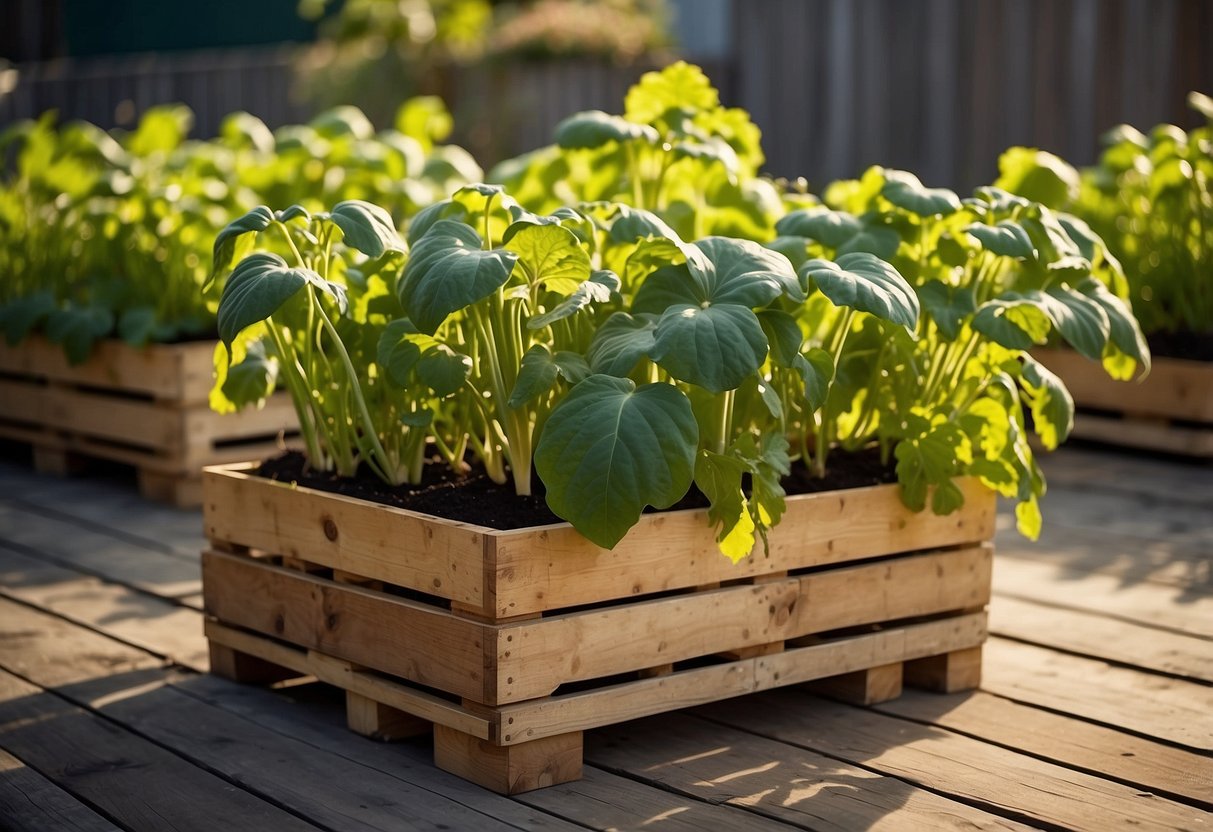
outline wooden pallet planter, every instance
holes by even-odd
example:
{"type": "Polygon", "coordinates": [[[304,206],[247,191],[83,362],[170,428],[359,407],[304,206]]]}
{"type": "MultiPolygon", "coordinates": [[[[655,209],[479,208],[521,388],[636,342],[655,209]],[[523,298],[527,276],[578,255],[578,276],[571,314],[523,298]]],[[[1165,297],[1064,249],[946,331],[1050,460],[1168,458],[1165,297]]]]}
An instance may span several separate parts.
{"type": "Polygon", "coordinates": [[[261,458],[273,453],[281,436],[292,436],[297,422],[289,397],[277,393],[262,409],[224,415],[212,412],[207,401],[212,382],[213,341],[134,348],[117,341],[101,342],[85,364],[70,366],[61,347],[35,336],[13,347],[0,342],[0,437],[32,445],[35,468],[60,474],[88,459],[103,459],[133,466],[137,469],[140,492],[148,497],[185,507],[201,504],[201,473],[203,466],[261,458]]]}
{"type": "Polygon", "coordinates": [[[832,694],[869,703],[898,695],[903,681],[951,691],[977,686],[989,593],[995,499],[977,480],[963,480],[967,506],[953,515],[914,514],[901,505],[896,485],[793,497],[769,547],[734,566],[718,553],[703,510],[645,515],[613,551],[599,550],[566,524],[510,531],[492,530],[250,476],[248,465],[208,468],[204,475],[204,528],[212,546],[203,556],[203,586],[213,671],[241,681],[262,682],[309,674],[346,690],[350,726],[364,734],[399,735],[433,723],[436,765],[501,793],[515,793],[579,778],[583,730],[780,686],[826,680],[832,694]]]}
{"type": "Polygon", "coordinates": [[[1170,358],[1154,358],[1150,374],[1143,379],[1123,383],[1109,378],[1098,364],[1069,349],[1034,350],[1033,355],[1063,380],[1073,396],[1077,410],[1073,435],[1080,438],[1135,448],[1213,459],[1213,363],[1170,358]]]}

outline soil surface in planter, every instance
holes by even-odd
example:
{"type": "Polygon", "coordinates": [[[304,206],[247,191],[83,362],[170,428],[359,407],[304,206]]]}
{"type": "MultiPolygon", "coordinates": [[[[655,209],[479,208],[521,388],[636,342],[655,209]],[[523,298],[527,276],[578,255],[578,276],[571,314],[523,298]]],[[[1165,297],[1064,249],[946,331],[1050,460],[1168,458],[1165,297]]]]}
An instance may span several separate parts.
{"type": "MultiPolygon", "coordinates": [[[[496,485],[481,469],[458,475],[443,464],[426,465],[421,486],[389,487],[363,467],[355,478],[346,478],[309,469],[303,453],[289,451],[280,456],[264,461],[256,472],[259,476],[275,480],[501,530],[513,529],[562,522],[546,507],[543,484],[536,477],[533,481],[533,496],[516,496],[511,486],[496,485]]],[[[895,482],[894,462],[882,463],[877,448],[852,453],[835,450],[829,457],[829,470],[825,478],[815,478],[804,465],[796,464],[782,484],[789,495],[855,488],[895,482]]],[[[697,489],[693,489],[670,510],[707,507],[708,501],[697,489]]]]}
{"type": "Polygon", "coordinates": [[[1152,356],[1209,362],[1213,362],[1213,332],[1203,332],[1183,331],[1173,332],[1159,331],[1148,335],[1147,340],[1152,356]]]}

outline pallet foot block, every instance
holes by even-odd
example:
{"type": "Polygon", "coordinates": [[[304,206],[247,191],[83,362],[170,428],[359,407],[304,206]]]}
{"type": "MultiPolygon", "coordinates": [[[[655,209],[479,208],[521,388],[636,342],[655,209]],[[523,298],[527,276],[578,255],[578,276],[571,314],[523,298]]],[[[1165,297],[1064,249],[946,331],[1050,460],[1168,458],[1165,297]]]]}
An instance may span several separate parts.
{"type": "MultiPolygon", "coordinates": [[[[432,723],[436,765],[499,793],[511,794],[579,778],[583,731],[782,686],[825,680],[833,695],[871,704],[896,696],[903,682],[929,679],[944,691],[977,683],[990,589],[995,500],[977,481],[961,480],[967,506],[952,515],[915,514],[902,507],[896,485],[793,497],[768,549],[735,564],[720,555],[703,511],[650,514],[610,553],[593,546],[566,524],[501,532],[251,477],[239,465],[205,471],[204,527],[211,545],[201,558],[207,634],[211,644],[345,689],[348,723],[358,734],[399,736],[432,723]]],[[[251,670],[219,671],[248,680],[251,670]]]]}

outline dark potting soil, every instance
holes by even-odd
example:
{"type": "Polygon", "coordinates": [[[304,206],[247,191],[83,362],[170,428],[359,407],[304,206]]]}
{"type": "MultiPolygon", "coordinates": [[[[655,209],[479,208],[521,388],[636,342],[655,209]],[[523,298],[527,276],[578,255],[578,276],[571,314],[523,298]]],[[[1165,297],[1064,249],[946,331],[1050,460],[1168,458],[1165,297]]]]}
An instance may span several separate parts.
{"type": "Polygon", "coordinates": [[[1162,331],[1148,334],[1147,339],[1152,356],[1192,360],[1196,361],[1213,362],[1213,331],[1200,332],[1186,331],[1171,332],[1162,331]]]}
{"type": "MultiPolygon", "coordinates": [[[[458,475],[443,464],[426,465],[422,485],[393,487],[387,485],[363,467],[354,478],[341,478],[334,474],[308,469],[303,453],[289,451],[263,462],[257,472],[262,477],[496,529],[505,530],[561,522],[546,506],[542,482],[534,477],[532,496],[517,496],[510,485],[497,485],[481,469],[458,475]]],[[[851,453],[836,451],[830,455],[828,474],[823,478],[814,477],[804,465],[796,464],[782,484],[789,495],[869,486],[897,481],[892,465],[881,462],[877,448],[851,453]]],[[[707,507],[707,500],[697,489],[693,489],[670,510],[707,507]]]]}

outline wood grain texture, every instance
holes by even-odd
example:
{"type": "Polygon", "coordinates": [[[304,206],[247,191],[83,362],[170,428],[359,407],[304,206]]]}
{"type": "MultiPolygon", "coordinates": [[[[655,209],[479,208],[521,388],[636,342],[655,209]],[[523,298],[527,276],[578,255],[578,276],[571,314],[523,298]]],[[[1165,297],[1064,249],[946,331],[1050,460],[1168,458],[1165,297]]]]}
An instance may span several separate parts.
{"type": "Polygon", "coordinates": [[[45,832],[52,829],[64,832],[118,832],[118,827],[12,755],[0,749],[0,823],[10,832],[45,832]]]}
{"type": "Polygon", "coordinates": [[[512,795],[580,779],[582,775],[582,752],[583,734],[579,731],[542,738],[507,746],[503,746],[464,733],[440,724],[434,724],[434,757],[436,766],[499,794],[512,795]]]}
{"type": "Polygon", "coordinates": [[[719,722],[847,761],[998,813],[1069,828],[1161,830],[1196,828],[1205,821],[1205,812],[1151,794],[940,729],[789,691],[764,693],[746,702],[708,706],[697,711],[719,722]]]}
{"type": "Polygon", "coordinates": [[[1146,416],[1159,416],[1188,421],[1213,423],[1213,366],[1205,362],[1161,357],[1153,360],[1149,375],[1134,381],[1120,383],[1108,377],[1097,363],[1069,350],[1034,350],[1033,355],[1062,378],[1074,399],[1076,406],[1146,416]]]}

